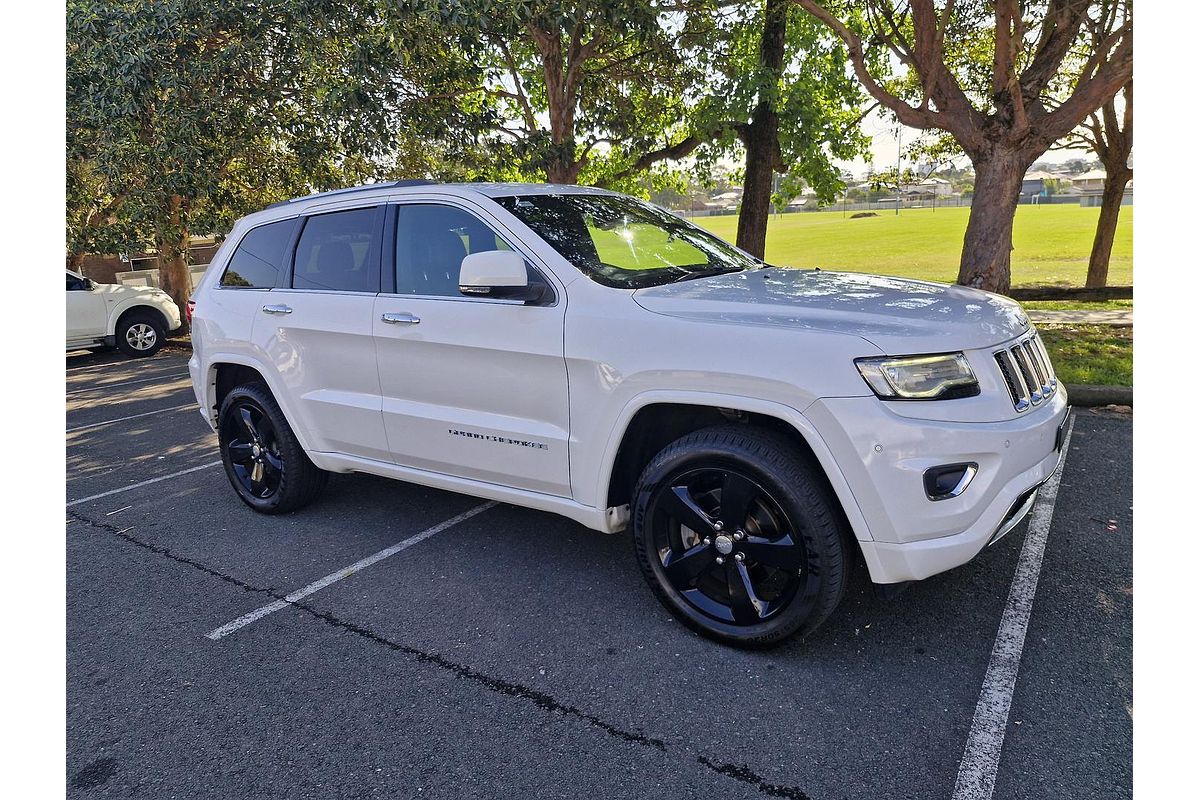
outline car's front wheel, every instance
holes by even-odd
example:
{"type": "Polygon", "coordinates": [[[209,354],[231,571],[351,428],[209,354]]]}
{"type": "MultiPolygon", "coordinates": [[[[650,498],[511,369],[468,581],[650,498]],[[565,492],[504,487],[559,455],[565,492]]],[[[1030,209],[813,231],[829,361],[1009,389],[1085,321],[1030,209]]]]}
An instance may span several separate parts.
{"type": "Polygon", "coordinates": [[[247,384],[232,389],[222,403],[219,413],[219,446],[226,473],[238,496],[253,509],[263,514],[279,514],[295,510],[315,500],[327,484],[328,473],[316,467],[308,458],[275,399],[264,384],[247,384]]]}
{"type": "Polygon", "coordinates": [[[741,425],[704,429],[681,438],[660,452],[645,469],[633,494],[632,525],[636,555],[645,577],[662,603],[688,626],[710,638],[739,647],[769,647],[796,633],[808,634],[827,618],[843,595],[849,563],[833,499],[822,476],[796,452],[791,443],[774,433],[741,425]]]}
{"type": "Polygon", "coordinates": [[[157,353],[165,340],[166,332],[162,322],[151,313],[134,312],[126,315],[120,321],[115,332],[116,346],[126,355],[134,357],[148,357],[157,353]]]}

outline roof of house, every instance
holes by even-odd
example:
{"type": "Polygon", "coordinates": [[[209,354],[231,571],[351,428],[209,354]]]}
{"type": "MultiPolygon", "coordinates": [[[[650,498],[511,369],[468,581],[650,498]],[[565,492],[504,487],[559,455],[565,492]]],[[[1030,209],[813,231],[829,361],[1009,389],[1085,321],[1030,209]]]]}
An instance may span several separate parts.
{"type": "Polygon", "coordinates": [[[1102,180],[1106,178],[1106,171],[1103,169],[1094,169],[1087,172],[1074,176],[1073,180],[1077,181],[1084,180],[1102,180]]]}
{"type": "Polygon", "coordinates": [[[1044,171],[1039,170],[1037,171],[1029,171],[1024,176],[1024,180],[1072,180],[1069,177],[1044,171]]]}

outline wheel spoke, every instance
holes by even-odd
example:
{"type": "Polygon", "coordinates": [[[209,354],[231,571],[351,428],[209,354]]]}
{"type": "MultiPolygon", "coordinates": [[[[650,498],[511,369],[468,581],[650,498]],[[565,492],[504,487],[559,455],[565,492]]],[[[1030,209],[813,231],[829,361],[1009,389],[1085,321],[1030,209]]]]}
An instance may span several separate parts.
{"type": "Polygon", "coordinates": [[[670,516],[702,537],[715,535],[716,531],[710,518],[692,499],[686,486],[676,486],[670,488],[663,496],[664,508],[670,516]]]}
{"type": "Polygon", "coordinates": [[[246,442],[235,441],[228,444],[228,450],[231,461],[238,464],[245,464],[252,458],[252,446],[246,442]]]}
{"type": "Polygon", "coordinates": [[[726,563],[726,575],[731,607],[736,622],[743,625],[754,624],[761,621],[762,616],[761,609],[766,606],[758,598],[751,583],[749,575],[744,565],[736,561],[731,561],[726,563]]]}
{"type": "Polygon", "coordinates": [[[741,548],[748,558],[768,566],[790,571],[796,571],[803,566],[804,555],[802,546],[797,544],[789,534],[778,539],[772,540],[752,536],[742,543],[741,548]]]}
{"type": "Polygon", "coordinates": [[[677,555],[673,551],[669,556],[664,566],[668,578],[676,588],[682,590],[692,587],[700,576],[714,563],[715,555],[711,546],[699,544],[677,555]]]}
{"type": "Polygon", "coordinates": [[[733,473],[726,473],[722,484],[720,517],[726,528],[732,530],[739,529],[744,525],[749,514],[751,504],[758,492],[758,488],[749,480],[733,473]]]}
{"type": "Polygon", "coordinates": [[[263,450],[263,467],[266,477],[270,477],[269,478],[273,487],[279,476],[283,474],[283,459],[268,450],[263,450]]]}
{"type": "Polygon", "coordinates": [[[238,409],[243,425],[252,438],[256,440],[260,438],[252,417],[250,408],[243,406],[238,409]]]}
{"type": "Polygon", "coordinates": [[[276,439],[274,426],[269,417],[263,413],[257,424],[258,434],[263,445],[274,444],[276,439]]]}

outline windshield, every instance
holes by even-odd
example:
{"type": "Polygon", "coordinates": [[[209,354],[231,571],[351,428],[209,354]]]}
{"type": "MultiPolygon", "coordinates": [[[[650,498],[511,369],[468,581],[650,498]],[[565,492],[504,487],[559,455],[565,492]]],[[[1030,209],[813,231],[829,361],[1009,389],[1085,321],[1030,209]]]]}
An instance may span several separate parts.
{"type": "Polygon", "coordinates": [[[608,286],[635,289],[691,278],[760,267],[761,262],[714,236],[681,219],[653,206],[625,196],[569,193],[499,197],[495,200],[536,232],[570,262],[594,280],[608,286]]]}

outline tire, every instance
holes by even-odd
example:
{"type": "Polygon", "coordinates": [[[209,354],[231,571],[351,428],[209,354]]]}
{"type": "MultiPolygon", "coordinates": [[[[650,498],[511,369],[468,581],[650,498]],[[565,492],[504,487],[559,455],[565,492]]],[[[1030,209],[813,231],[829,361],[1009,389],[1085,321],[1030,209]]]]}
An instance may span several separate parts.
{"type": "Polygon", "coordinates": [[[849,568],[845,538],[831,491],[819,469],[803,460],[789,441],[771,432],[740,425],[708,428],[685,436],[664,448],[645,468],[634,491],[631,527],[637,561],[653,592],[672,614],[698,633],[725,644],[745,648],[771,647],[794,635],[809,635],[829,616],[844,594],[849,568]]]}
{"type": "Polygon", "coordinates": [[[166,337],[165,325],[155,314],[148,312],[130,312],[120,319],[115,331],[116,345],[127,356],[140,358],[152,356],[159,351],[166,337]]]}
{"type": "Polygon", "coordinates": [[[226,474],[239,498],[254,510],[264,514],[282,514],[299,509],[315,500],[326,486],[329,473],[317,468],[308,458],[275,399],[263,383],[240,385],[230,391],[222,403],[218,418],[218,434],[221,455],[226,474]]]}

